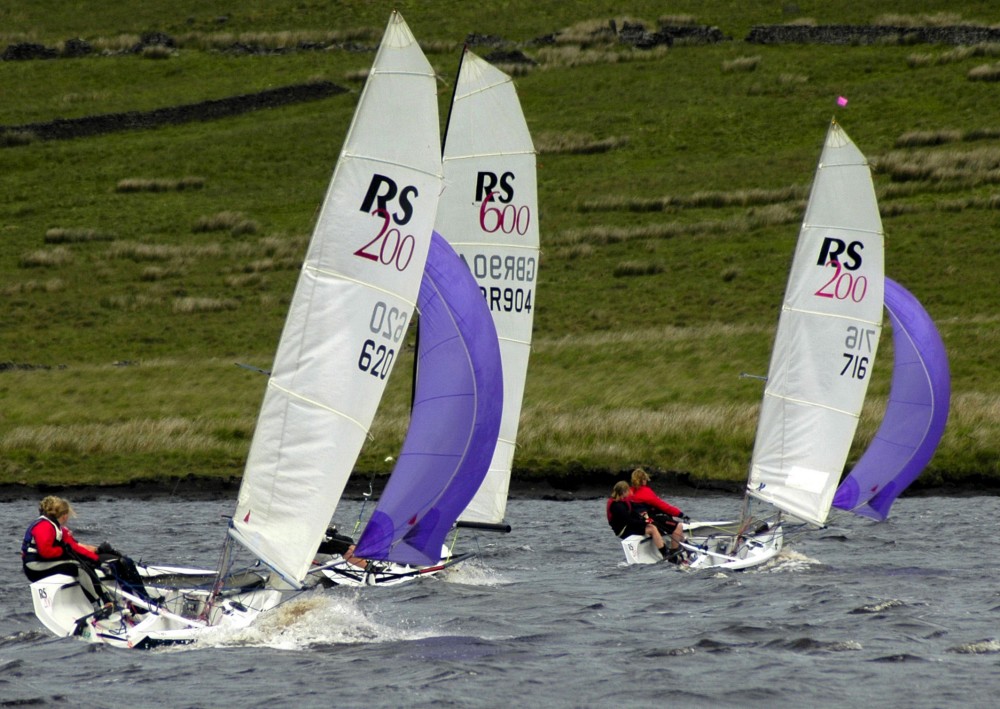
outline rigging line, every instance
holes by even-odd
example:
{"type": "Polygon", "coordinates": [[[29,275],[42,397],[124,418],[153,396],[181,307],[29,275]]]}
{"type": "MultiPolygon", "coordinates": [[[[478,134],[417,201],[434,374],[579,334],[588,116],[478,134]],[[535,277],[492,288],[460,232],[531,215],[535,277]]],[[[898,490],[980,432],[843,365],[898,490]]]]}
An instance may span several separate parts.
{"type": "Polygon", "coordinates": [[[860,412],[856,413],[848,411],[832,406],[821,403],[778,394],[766,390],[764,396],[791,403],[814,407],[848,416],[854,418],[860,418],[860,412]]]}
{"type": "Polygon", "coordinates": [[[498,341],[506,342],[523,345],[530,347],[531,345],[531,341],[510,337],[498,337],[498,341]]]}
{"type": "Polygon", "coordinates": [[[307,403],[336,415],[354,424],[368,435],[368,428],[358,420],[344,412],[329,406],[323,404],[308,397],[303,396],[277,383],[273,377],[268,380],[268,387],[276,389],[299,401],[307,403]]]}
{"type": "Polygon", "coordinates": [[[416,308],[416,302],[406,298],[395,292],[366,281],[348,276],[340,272],[318,266],[311,265],[308,263],[304,263],[302,269],[304,271],[309,271],[315,274],[320,274],[333,277],[348,282],[363,286],[401,300],[406,303],[409,307],[416,308]]]}
{"type": "Polygon", "coordinates": [[[361,522],[367,503],[373,494],[373,483],[375,474],[374,470],[369,480],[369,490],[367,494],[363,493],[363,503],[360,509],[352,534],[356,534],[361,522]]]}
{"type": "Polygon", "coordinates": [[[397,162],[389,159],[355,153],[343,152],[342,157],[346,159],[351,159],[360,160],[402,168],[439,179],[443,179],[443,175],[439,172],[425,169],[413,164],[397,162]]]}

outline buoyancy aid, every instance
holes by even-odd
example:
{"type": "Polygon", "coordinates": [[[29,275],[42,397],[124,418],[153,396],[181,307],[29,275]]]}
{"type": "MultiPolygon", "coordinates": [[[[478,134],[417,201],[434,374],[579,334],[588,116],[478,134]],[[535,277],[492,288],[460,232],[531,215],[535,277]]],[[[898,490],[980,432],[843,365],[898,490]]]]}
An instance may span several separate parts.
{"type": "Polygon", "coordinates": [[[616,500],[608,499],[606,509],[609,525],[617,536],[621,537],[629,526],[638,526],[645,527],[645,522],[642,515],[648,508],[642,504],[635,504],[627,499],[616,500]]]}
{"type": "Polygon", "coordinates": [[[57,544],[61,544],[63,539],[63,531],[61,526],[46,516],[42,515],[32,522],[26,529],[22,543],[21,552],[23,563],[42,560],[42,557],[38,554],[37,544],[34,537],[34,530],[40,522],[44,521],[52,525],[55,531],[55,540],[57,544]]]}

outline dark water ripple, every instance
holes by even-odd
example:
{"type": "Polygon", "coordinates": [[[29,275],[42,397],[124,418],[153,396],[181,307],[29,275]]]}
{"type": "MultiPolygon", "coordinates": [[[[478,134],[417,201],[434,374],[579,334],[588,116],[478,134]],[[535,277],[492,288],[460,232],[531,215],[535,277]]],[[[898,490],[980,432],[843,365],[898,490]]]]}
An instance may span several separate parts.
{"type": "MultiPolygon", "coordinates": [[[[1000,515],[1000,497],[904,499],[885,525],[840,517],[824,529],[797,537],[774,564],[755,572],[690,574],[664,566],[623,568],[620,549],[603,520],[603,502],[515,501],[508,512],[516,532],[506,537],[464,535],[482,554],[447,576],[400,588],[333,591],[302,599],[249,631],[220,636],[195,647],[132,653],[48,636],[34,618],[16,553],[0,557],[0,706],[50,706],[86,698],[88,706],[247,707],[491,707],[529,704],[550,707],[646,707],[665,703],[680,707],[993,707],[1000,684],[1000,588],[997,583],[1000,560],[991,542],[976,550],[952,542],[947,550],[929,535],[947,518],[949,540],[980,539],[1000,515]]],[[[86,540],[108,539],[138,558],[214,568],[232,501],[132,500],[100,498],[78,502],[77,536],[86,540]]],[[[12,552],[34,511],[34,501],[0,503],[0,524],[12,552]]],[[[683,509],[703,518],[732,516],[740,505],[736,497],[677,498],[683,509]]],[[[357,507],[349,504],[338,524],[352,529],[357,507]]]]}

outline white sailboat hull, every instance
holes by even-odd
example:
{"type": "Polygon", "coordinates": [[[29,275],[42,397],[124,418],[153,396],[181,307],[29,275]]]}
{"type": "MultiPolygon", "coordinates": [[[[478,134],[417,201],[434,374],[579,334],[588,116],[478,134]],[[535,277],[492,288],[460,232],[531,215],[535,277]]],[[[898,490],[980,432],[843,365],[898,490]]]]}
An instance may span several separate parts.
{"type": "Polygon", "coordinates": [[[95,613],[76,580],[69,576],[56,574],[30,584],[35,615],[56,636],[75,636],[94,643],[126,648],[150,648],[165,645],[191,643],[211,628],[237,629],[247,626],[263,612],[278,605],[282,597],[281,591],[264,587],[264,576],[248,573],[242,580],[243,586],[227,589],[210,608],[207,603],[215,576],[214,570],[136,565],[147,590],[163,599],[154,605],[123,590],[114,582],[104,583],[104,587],[115,600],[114,607],[103,613],[95,613]]]}
{"type": "MultiPolygon", "coordinates": [[[[211,607],[207,604],[217,575],[215,570],[136,564],[148,593],[163,599],[154,605],[125,591],[112,578],[103,584],[109,595],[115,598],[115,607],[106,613],[95,613],[75,578],[59,573],[29,584],[36,616],[49,631],[58,636],[74,636],[93,643],[125,648],[152,648],[166,645],[189,644],[211,632],[238,630],[249,626],[262,614],[275,608],[290,597],[290,591],[269,587],[267,574],[244,573],[237,583],[231,583],[211,607]]],[[[370,562],[366,569],[353,565],[338,556],[316,566],[307,578],[305,592],[336,586],[356,587],[397,585],[437,574],[467,558],[470,554],[454,555],[444,546],[441,562],[433,566],[417,567],[388,563],[370,562]]]]}
{"type": "MultiPolygon", "coordinates": [[[[783,533],[780,524],[749,534],[740,535],[738,543],[734,544],[736,540],[736,522],[691,522],[686,528],[687,540],[684,546],[688,553],[688,563],[681,566],[690,570],[741,570],[762,565],[777,556],[783,546],[783,533]]],[[[654,564],[666,561],[649,537],[634,535],[621,540],[627,564],[654,564]]]]}

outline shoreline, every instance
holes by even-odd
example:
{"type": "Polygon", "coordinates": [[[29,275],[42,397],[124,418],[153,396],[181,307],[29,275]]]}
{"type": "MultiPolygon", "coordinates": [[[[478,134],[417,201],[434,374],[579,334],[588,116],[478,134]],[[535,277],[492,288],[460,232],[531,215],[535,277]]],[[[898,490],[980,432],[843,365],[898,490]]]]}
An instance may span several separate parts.
{"type": "MultiPolygon", "coordinates": [[[[239,477],[220,478],[189,475],[184,477],[155,480],[146,479],[117,484],[36,484],[10,483],[0,484],[0,502],[35,500],[50,494],[64,496],[75,502],[83,502],[100,497],[131,499],[177,498],[182,500],[235,499],[241,482],[239,477]]],[[[629,472],[591,471],[565,476],[513,475],[510,483],[509,499],[567,501],[607,499],[614,482],[628,479],[629,472]]],[[[743,492],[743,482],[693,479],[690,474],[667,471],[651,471],[654,489],[663,497],[740,496],[743,492]]],[[[967,497],[1000,495],[1000,482],[978,478],[963,484],[915,484],[903,493],[902,497],[956,496],[967,497]]],[[[388,476],[373,478],[357,474],[348,479],[342,499],[360,500],[370,493],[377,500],[388,476]]]]}

